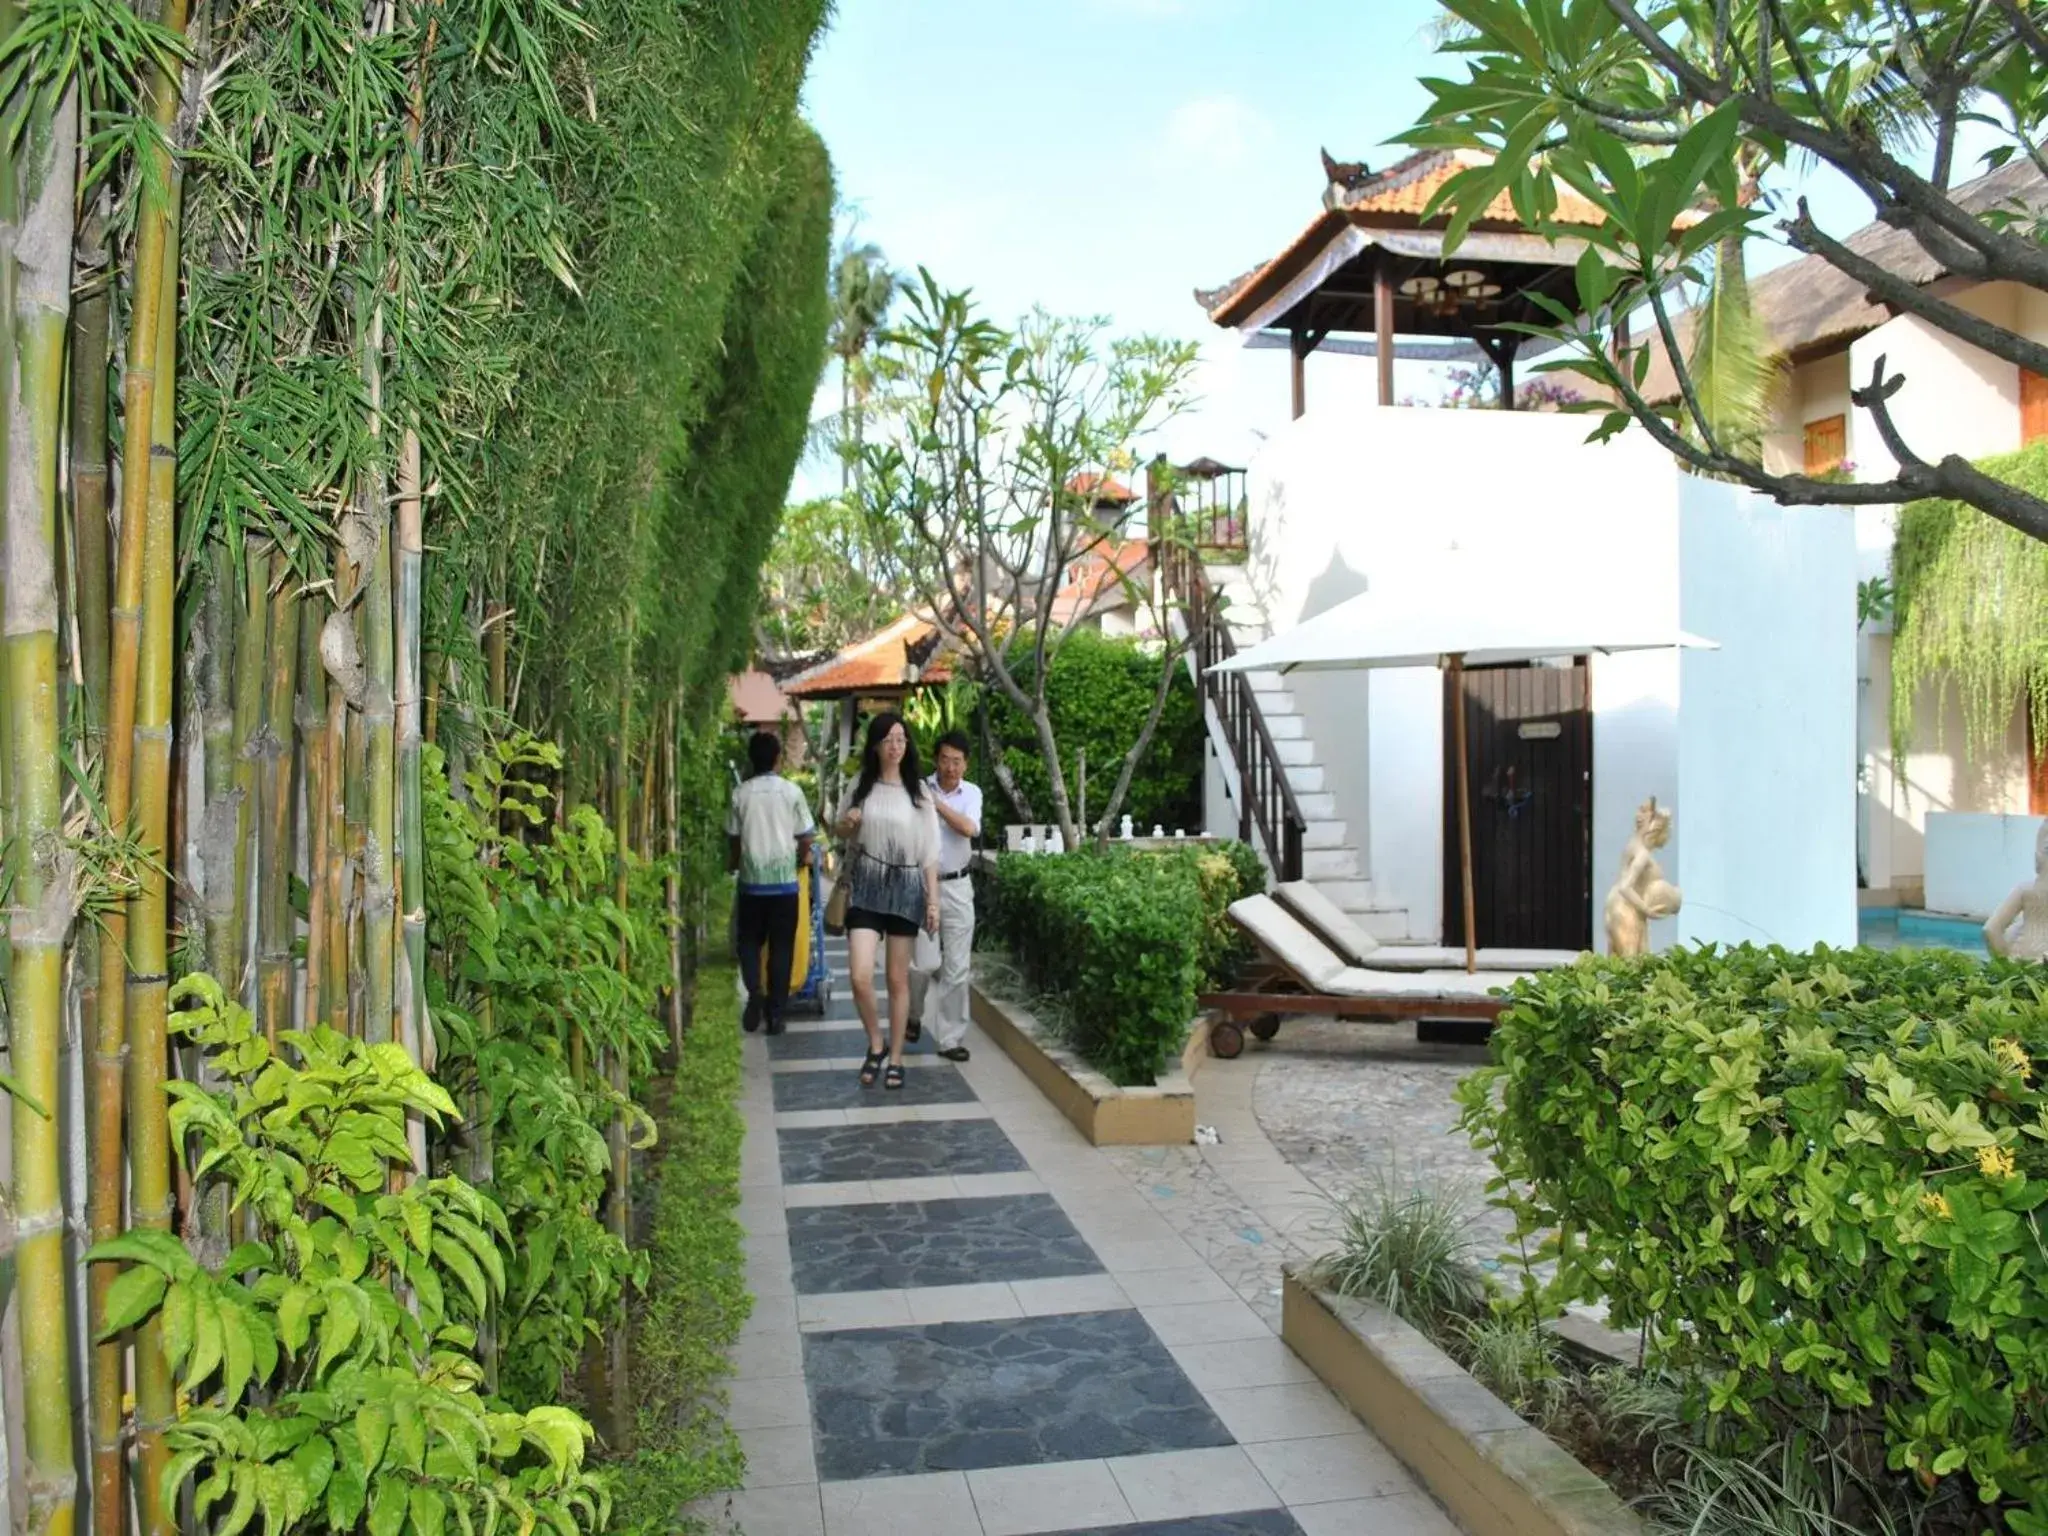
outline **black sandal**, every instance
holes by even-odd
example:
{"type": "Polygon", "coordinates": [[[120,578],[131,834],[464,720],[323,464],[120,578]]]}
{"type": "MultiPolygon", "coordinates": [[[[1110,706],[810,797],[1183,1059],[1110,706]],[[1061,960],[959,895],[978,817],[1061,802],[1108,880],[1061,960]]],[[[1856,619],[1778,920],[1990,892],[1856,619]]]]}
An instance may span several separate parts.
{"type": "Polygon", "coordinates": [[[905,1085],[905,1068],[899,1064],[890,1064],[885,1068],[882,1079],[883,1088],[888,1091],[902,1090],[905,1085]]]}
{"type": "Polygon", "coordinates": [[[870,1052],[865,1055],[859,1076],[860,1085],[865,1088],[874,1087],[886,1059],[886,1052],[870,1052]]]}

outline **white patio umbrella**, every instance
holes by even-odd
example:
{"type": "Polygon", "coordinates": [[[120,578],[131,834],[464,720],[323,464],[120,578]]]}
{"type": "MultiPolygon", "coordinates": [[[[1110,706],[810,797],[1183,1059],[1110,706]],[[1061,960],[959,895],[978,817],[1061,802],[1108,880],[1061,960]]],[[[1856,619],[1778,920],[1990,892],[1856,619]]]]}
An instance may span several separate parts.
{"type": "MultiPolygon", "coordinates": [[[[1504,665],[1583,655],[1670,649],[1719,649],[1717,644],[1650,617],[1601,617],[1602,603],[1569,578],[1553,579],[1555,573],[1452,558],[1382,581],[1382,588],[1356,596],[1280,635],[1242,651],[1209,669],[1216,672],[1339,670],[1431,666],[1448,670],[1462,705],[1461,676],[1467,666],[1504,665]]],[[[1453,709],[1464,925],[1468,974],[1476,972],[1475,903],[1465,709],[1453,709]]]]}

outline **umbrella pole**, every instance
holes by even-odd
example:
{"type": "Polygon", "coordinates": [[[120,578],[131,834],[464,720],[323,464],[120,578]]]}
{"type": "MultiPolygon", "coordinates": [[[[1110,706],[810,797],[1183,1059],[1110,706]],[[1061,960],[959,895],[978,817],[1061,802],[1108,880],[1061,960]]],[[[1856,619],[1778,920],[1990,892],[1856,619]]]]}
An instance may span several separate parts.
{"type": "Polygon", "coordinates": [[[1449,657],[1449,671],[1453,700],[1453,727],[1459,824],[1463,927],[1465,939],[1467,974],[1476,974],[1475,894],[1471,827],[1466,702],[1463,688],[1464,656],[1459,652],[1449,657]]]}

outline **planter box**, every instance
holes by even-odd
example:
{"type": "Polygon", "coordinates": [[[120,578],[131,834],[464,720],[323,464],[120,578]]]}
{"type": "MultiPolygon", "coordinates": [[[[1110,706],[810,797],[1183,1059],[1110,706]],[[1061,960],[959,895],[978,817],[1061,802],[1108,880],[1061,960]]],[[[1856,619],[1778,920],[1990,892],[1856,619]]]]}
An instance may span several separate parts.
{"type": "Polygon", "coordinates": [[[1191,1144],[1195,1126],[1194,1092],[1187,1064],[1197,1052],[1206,1053],[1206,1031],[1192,1030],[1181,1068],[1168,1070],[1155,1086],[1122,1088],[1062,1046],[1043,1036],[1028,1011],[1017,1005],[996,999],[977,985],[971,990],[972,1018],[1094,1146],[1191,1144]]]}
{"type": "Polygon", "coordinates": [[[1642,1522],[1601,1480],[1478,1383],[1425,1336],[1382,1307],[1329,1294],[1308,1284],[1289,1267],[1283,1278],[1283,1338],[1290,1347],[1416,1475],[1469,1536],[1645,1536],[1642,1522]]]}

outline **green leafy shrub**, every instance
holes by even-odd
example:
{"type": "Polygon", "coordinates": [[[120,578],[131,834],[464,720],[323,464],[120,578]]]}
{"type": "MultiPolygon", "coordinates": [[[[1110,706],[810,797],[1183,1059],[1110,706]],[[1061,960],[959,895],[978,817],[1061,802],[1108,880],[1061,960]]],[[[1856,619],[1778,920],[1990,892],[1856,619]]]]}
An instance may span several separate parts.
{"type": "Polygon", "coordinates": [[[727,1421],[721,1384],[729,1369],[728,1351],[752,1309],[744,1283],[743,1233],[736,1214],[743,1126],[737,1106],[742,1060],[737,972],[730,964],[708,968],[699,976],[693,1018],[660,1121],[661,1129],[648,1254],[652,1261],[651,1286],[635,1320],[634,1347],[639,1392],[637,1452],[619,1468],[615,1532],[669,1536],[678,1508],[710,1492],[739,1485],[745,1461],[727,1421]]]}
{"type": "MultiPolygon", "coordinates": [[[[1108,638],[1083,629],[1065,636],[1053,657],[1046,696],[1070,791],[1076,786],[1078,754],[1085,750],[1089,778],[1091,815],[1099,812],[1155,696],[1163,660],[1133,640],[1108,638]]],[[[1201,826],[1205,735],[1199,698],[1181,660],[1170,663],[1179,669],[1148,752],[1135,771],[1124,807],[1139,830],[1193,828],[1201,826]]],[[[998,691],[990,687],[981,693],[992,737],[1022,794],[1043,819],[1051,814],[1050,780],[1031,723],[998,691]]],[[[987,826],[994,828],[1028,819],[1004,795],[991,773],[982,773],[990,799],[987,826]]],[[[1034,673],[1029,657],[1012,662],[1020,685],[1029,690],[1034,673]]]]}
{"type": "Polygon", "coordinates": [[[1615,1327],[1645,1329],[1651,1358],[1696,1388],[1694,1405],[1764,1434],[1832,1405],[1880,1423],[1891,1463],[1931,1487],[1958,1473],[2023,1536],[2048,1532],[2048,1458],[2042,1389],[2048,1381],[2048,1261],[2037,1210],[2048,1194],[2048,1115],[2034,1074],[2048,1050],[2048,971],[1931,951],[1790,953],[1747,949],[1674,953],[1648,962],[1594,962],[1520,983],[1493,1039],[1497,1062],[1461,1085],[1465,1125],[1498,1165],[1523,1237],[1555,1230],[1556,1273],[1541,1301],[1607,1300],[1615,1327]]]}
{"type": "Polygon", "coordinates": [[[605,1487],[582,1469],[591,1429],[568,1408],[542,1405],[523,1413],[492,1412],[482,1394],[474,1322],[505,1290],[504,1222],[492,1203],[458,1178],[419,1179],[393,1187],[392,1173],[411,1167],[406,1117],[452,1118],[455,1105],[397,1044],[367,1045],[325,1028],[282,1034],[280,1055],[211,977],[191,976],[173,988],[172,1029],[200,1046],[224,1089],[173,1082],[171,1122],[178,1145],[192,1148],[192,1175],[220,1180],[258,1234],[208,1269],[168,1232],[136,1230],[93,1248],[88,1260],[130,1262],[111,1288],[106,1333],[113,1336],[161,1312],[167,1356],[187,1401],[170,1431],[165,1504],[191,1479],[195,1517],[218,1536],[235,1536],[261,1517],[265,1533],[367,1530],[377,1536],[441,1536],[445,1530],[542,1529],[563,1536],[603,1529],[610,1507],[605,1487]]]}
{"type": "Polygon", "coordinates": [[[1319,1262],[1314,1277],[1336,1293],[1377,1303],[1421,1329],[1437,1335],[1454,1332],[1486,1314],[1489,1293],[1487,1279],[1474,1260],[1464,1204],[1453,1195],[1419,1185],[1403,1187],[1386,1178],[1359,1187],[1337,1210],[1336,1248],[1319,1262]]]}
{"type": "Polygon", "coordinates": [[[1223,979],[1237,952],[1234,931],[1222,915],[1231,902],[1264,884],[1256,857],[1206,846],[1155,854],[1118,849],[1053,856],[1009,856],[999,860],[989,886],[987,926],[1010,953],[1029,988],[1053,997],[1073,1024],[1076,1049],[1118,1084],[1150,1084],[1183,1047],[1199,992],[1223,979]]]}

